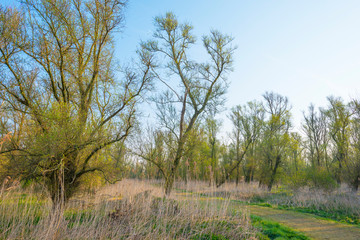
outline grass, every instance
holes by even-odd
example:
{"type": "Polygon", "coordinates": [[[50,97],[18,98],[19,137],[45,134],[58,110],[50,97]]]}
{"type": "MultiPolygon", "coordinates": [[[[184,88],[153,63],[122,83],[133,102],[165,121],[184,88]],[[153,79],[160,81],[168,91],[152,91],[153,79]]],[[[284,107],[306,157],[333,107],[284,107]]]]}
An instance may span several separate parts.
{"type": "Polygon", "coordinates": [[[258,227],[260,231],[257,236],[260,239],[266,240],[269,239],[273,240],[274,239],[278,240],[283,239],[302,240],[306,240],[310,239],[301,233],[293,230],[289,228],[272,221],[268,220],[265,220],[257,216],[253,215],[251,215],[251,219],[253,224],[253,226],[258,227]]]}
{"type": "Polygon", "coordinates": [[[146,181],[125,180],[115,185],[109,185],[97,190],[96,195],[80,194],[71,199],[63,211],[53,211],[50,203],[44,194],[35,193],[30,189],[25,191],[19,187],[0,192],[0,239],[46,239],[50,238],[65,239],[191,239],[309,239],[302,234],[277,223],[255,216],[251,216],[239,203],[234,210],[231,202],[237,202],[309,213],[330,219],[359,225],[360,200],[358,195],[344,190],[339,190],[330,194],[319,191],[303,190],[295,192],[280,188],[270,192],[257,187],[256,184],[227,184],[218,189],[203,182],[187,183],[176,183],[176,190],[171,198],[164,199],[161,185],[146,181]]]}
{"type": "Polygon", "coordinates": [[[38,198],[39,194],[35,194],[30,190],[25,191],[19,188],[15,188],[10,191],[4,191],[0,193],[0,239],[256,239],[257,229],[252,226],[250,218],[246,213],[240,211],[235,214],[228,214],[228,201],[222,201],[217,203],[213,201],[200,199],[194,195],[192,201],[183,201],[175,197],[168,199],[162,198],[162,189],[154,186],[144,181],[135,181],[125,180],[115,185],[107,186],[99,190],[96,195],[78,195],[67,204],[66,209],[52,211],[52,206],[47,198],[38,198]]]}
{"type": "Polygon", "coordinates": [[[271,207],[288,210],[292,210],[300,212],[313,214],[320,217],[350,224],[359,225],[360,227],[360,199],[358,195],[349,191],[345,192],[334,192],[330,194],[319,190],[317,191],[309,191],[303,190],[292,194],[286,193],[269,193],[265,195],[256,196],[250,200],[250,202],[258,205],[271,207]]]}
{"type": "Polygon", "coordinates": [[[234,201],[238,201],[247,204],[254,204],[262,206],[296,211],[300,212],[313,214],[323,218],[360,226],[360,196],[344,186],[334,191],[330,192],[317,189],[300,189],[293,191],[282,186],[276,187],[270,192],[263,188],[259,188],[257,183],[241,183],[237,186],[231,183],[226,184],[219,188],[210,187],[205,183],[191,183],[186,185],[181,183],[177,183],[177,187],[180,189],[185,189],[190,192],[200,194],[198,195],[209,197],[230,198],[234,201]]]}

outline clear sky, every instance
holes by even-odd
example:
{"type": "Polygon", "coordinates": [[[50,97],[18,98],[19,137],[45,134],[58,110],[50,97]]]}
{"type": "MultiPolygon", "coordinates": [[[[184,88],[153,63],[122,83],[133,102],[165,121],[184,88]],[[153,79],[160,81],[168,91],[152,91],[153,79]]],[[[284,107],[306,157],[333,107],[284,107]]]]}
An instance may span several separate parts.
{"type": "MultiPolygon", "coordinates": [[[[261,99],[261,95],[266,91],[273,91],[288,97],[293,107],[293,112],[295,126],[299,126],[303,112],[311,102],[318,106],[327,106],[326,97],[330,95],[340,96],[346,100],[360,97],[360,0],[259,0],[255,1],[247,0],[151,0],[130,0],[126,12],[126,23],[124,31],[116,38],[116,55],[123,63],[134,55],[137,46],[141,39],[146,40],[152,35],[154,17],[171,10],[182,20],[189,22],[195,26],[195,33],[199,36],[208,33],[210,29],[216,29],[233,36],[238,47],[235,54],[234,72],[229,75],[231,84],[228,94],[227,108],[255,99],[261,99]]],[[[15,3],[10,0],[0,0],[2,4],[11,5],[15,3]]]]}

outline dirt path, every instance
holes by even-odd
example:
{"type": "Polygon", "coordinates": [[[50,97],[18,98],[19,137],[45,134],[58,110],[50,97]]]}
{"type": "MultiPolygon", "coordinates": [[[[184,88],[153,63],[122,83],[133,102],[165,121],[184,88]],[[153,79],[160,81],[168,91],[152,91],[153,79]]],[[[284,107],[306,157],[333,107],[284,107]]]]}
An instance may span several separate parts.
{"type": "Polygon", "coordinates": [[[294,211],[281,210],[258,206],[251,205],[246,207],[250,210],[250,213],[279,223],[287,226],[296,230],[304,233],[305,235],[314,239],[323,239],[358,240],[360,239],[360,228],[353,226],[336,222],[319,219],[310,214],[294,212],[294,211]]]}

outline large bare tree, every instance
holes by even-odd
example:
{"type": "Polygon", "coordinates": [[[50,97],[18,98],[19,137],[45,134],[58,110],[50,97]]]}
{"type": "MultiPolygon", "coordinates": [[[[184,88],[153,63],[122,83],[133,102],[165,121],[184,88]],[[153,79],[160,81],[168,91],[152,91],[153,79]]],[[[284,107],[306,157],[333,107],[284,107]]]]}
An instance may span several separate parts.
{"type": "Polygon", "coordinates": [[[172,135],[176,142],[174,155],[166,161],[170,164],[170,168],[165,174],[165,191],[166,195],[170,194],[178,167],[184,153],[184,147],[191,131],[201,115],[211,106],[221,105],[225,93],[227,88],[226,78],[226,73],[230,71],[233,60],[232,56],[234,48],[231,44],[232,38],[217,31],[211,31],[210,35],[202,37],[202,43],[209,58],[208,62],[202,63],[191,60],[189,50],[195,44],[196,39],[192,32],[193,27],[188,24],[180,24],[173,13],[167,13],[166,15],[155,19],[155,28],[154,39],[142,43],[142,48],[157,57],[157,67],[152,69],[156,79],[164,85],[158,88],[165,90],[159,93],[155,100],[157,107],[157,115],[162,128],[166,129],[172,135]]]}

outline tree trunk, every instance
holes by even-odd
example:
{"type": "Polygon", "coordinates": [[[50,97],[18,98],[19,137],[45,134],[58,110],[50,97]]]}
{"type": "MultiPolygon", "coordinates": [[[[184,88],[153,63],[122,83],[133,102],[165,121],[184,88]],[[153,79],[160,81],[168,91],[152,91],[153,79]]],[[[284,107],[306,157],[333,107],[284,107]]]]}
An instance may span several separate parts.
{"type": "Polygon", "coordinates": [[[271,191],[272,189],[273,184],[274,182],[274,178],[275,180],[273,173],[268,184],[268,191],[271,191]]]}
{"type": "Polygon", "coordinates": [[[166,179],[164,189],[165,187],[165,196],[170,196],[174,182],[175,178],[175,176],[172,172],[170,175],[170,177],[169,175],[166,179]]]}
{"type": "Polygon", "coordinates": [[[244,179],[246,183],[250,183],[251,179],[252,168],[250,167],[246,168],[246,166],[244,170],[244,175],[245,179],[244,179]]]}
{"type": "Polygon", "coordinates": [[[352,183],[351,182],[351,187],[353,192],[357,192],[358,191],[358,187],[360,182],[360,177],[358,174],[352,183]]]}
{"type": "Polygon", "coordinates": [[[239,174],[240,175],[239,165],[237,168],[236,182],[236,186],[238,186],[239,182],[239,176],[240,178],[239,174]]]}
{"type": "Polygon", "coordinates": [[[277,171],[278,168],[281,160],[281,156],[277,156],[276,159],[275,165],[273,170],[271,174],[270,180],[268,184],[268,189],[270,192],[275,181],[275,178],[277,171]]]}
{"type": "Polygon", "coordinates": [[[246,183],[250,183],[251,179],[251,176],[250,175],[246,175],[245,177],[245,181],[246,183]]]}

